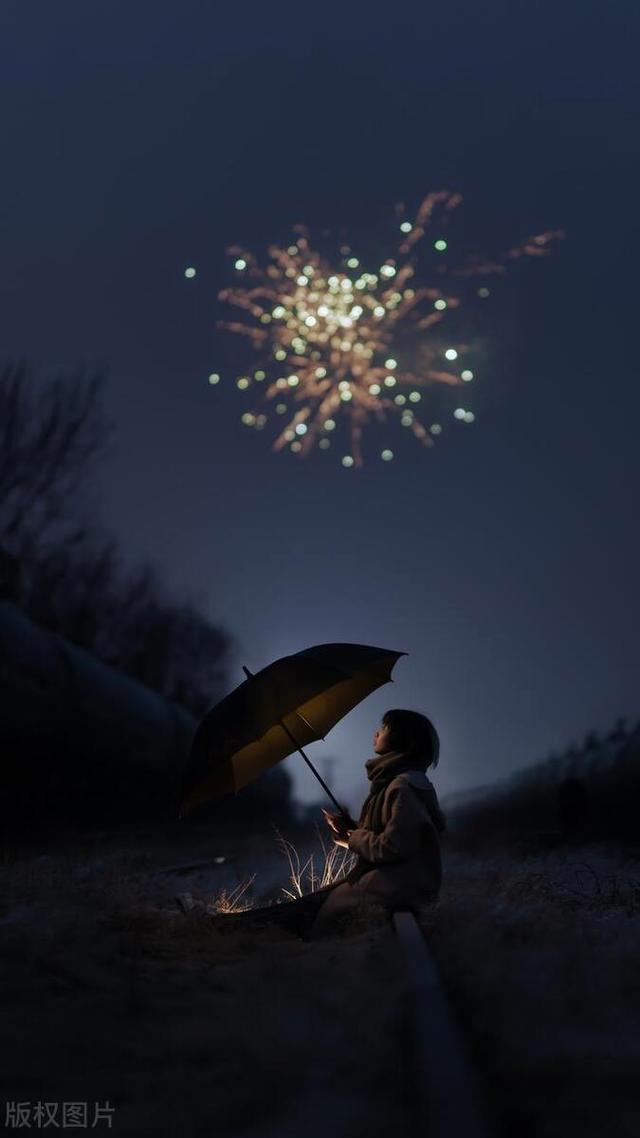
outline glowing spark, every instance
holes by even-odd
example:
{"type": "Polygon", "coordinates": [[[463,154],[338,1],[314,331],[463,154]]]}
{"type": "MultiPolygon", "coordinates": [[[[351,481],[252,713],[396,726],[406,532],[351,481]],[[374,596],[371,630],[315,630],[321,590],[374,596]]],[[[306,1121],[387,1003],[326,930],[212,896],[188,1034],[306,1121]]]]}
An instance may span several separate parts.
{"type": "MultiPolygon", "coordinates": [[[[239,246],[229,249],[236,270],[244,275],[242,283],[220,290],[219,299],[240,309],[242,319],[220,322],[218,326],[246,338],[259,358],[259,372],[253,363],[235,380],[240,391],[259,383],[266,413],[250,409],[255,430],[282,415],[272,449],[289,449],[305,456],[317,445],[327,450],[326,433],[346,424],[349,438],[342,442],[341,461],[344,467],[363,466],[362,434],[375,421],[383,425],[389,417],[399,420],[425,446],[433,446],[441,425],[435,421],[428,429],[404,404],[422,402],[430,417],[446,415],[445,393],[473,378],[473,371],[453,372],[440,365],[470,351],[470,344],[437,338],[432,331],[444,319],[450,319],[464,301],[442,285],[427,284],[417,270],[416,250],[438,211],[441,234],[461,199],[461,195],[443,190],[426,196],[412,219],[399,222],[400,242],[395,252],[378,260],[376,273],[366,269],[347,244],[340,247],[341,260],[332,262],[312,247],[306,228],[294,226],[295,240],[286,247],[269,246],[269,263],[262,268],[251,254],[239,246]],[[276,401],[286,392],[291,404],[276,401]]],[[[527,256],[545,256],[560,230],[533,235],[495,261],[471,257],[459,267],[450,264],[445,236],[438,236],[427,250],[429,272],[440,276],[470,278],[505,271],[505,263],[527,256]]],[[[474,291],[482,298],[490,294],[484,286],[474,291]]]]}
{"type": "Polygon", "coordinates": [[[184,276],[188,279],[193,279],[196,275],[196,269],[193,267],[187,267],[184,272],[184,276]]]}

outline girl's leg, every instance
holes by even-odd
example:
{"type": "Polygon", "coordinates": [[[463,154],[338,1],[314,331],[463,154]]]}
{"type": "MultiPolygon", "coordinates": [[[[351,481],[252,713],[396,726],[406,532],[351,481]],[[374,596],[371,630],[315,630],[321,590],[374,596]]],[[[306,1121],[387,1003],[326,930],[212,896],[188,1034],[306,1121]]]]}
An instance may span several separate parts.
{"type": "Polygon", "coordinates": [[[380,901],[363,890],[359,890],[348,883],[340,883],[330,894],[322,905],[310,929],[309,939],[314,939],[338,933],[343,925],[356,914],[363,914],[369,909],[380,913],[380,901]]]}

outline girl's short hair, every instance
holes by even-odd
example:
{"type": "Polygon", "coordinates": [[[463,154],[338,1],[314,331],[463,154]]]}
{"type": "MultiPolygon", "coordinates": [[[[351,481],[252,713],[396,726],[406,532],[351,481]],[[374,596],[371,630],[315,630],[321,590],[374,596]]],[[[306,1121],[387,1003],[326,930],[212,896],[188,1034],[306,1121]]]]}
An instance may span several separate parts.
{"type": "Polygon", "coordinates": [[[425,769],[437,766],[440,746],[437,732],[433,724],[425,715],[411,710],[393,709],[386,712],[382,718],[382,724],[388,727],[390,734],[390,746],[395,750],[403,751],[411,757],[425,761],[425,769]]]}

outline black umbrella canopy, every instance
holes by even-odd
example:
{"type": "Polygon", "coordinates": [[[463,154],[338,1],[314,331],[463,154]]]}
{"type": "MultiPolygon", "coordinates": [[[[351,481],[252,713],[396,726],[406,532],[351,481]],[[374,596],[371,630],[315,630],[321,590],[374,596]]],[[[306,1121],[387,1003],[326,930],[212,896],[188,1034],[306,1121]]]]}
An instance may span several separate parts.
{"type": "MultiPolygon", "coordinates": [[[[180,817],[205,801],[240,789],[295,750],[320,739],[355,706],[384,683],[392,682],[391,672],[399,657],[407,653],[345,642],[315,646],[277,660],[246,680],[207,713],[196,731],[183,779],[180,817]]],[[[326,788],[305,754],[305,760],[326,788]]]]}

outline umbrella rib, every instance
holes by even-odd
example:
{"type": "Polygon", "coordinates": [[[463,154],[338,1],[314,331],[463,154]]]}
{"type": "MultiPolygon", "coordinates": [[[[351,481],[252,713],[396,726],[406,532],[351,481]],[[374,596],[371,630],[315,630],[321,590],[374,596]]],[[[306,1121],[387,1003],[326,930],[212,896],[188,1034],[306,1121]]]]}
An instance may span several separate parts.
{"type": "Polygon", "coordinates": [[[314,734],[318,735],[325,742],[325,736],[319,733],[311,724],[302,713],[297,710],[294,713],[305,723],[314,734]]]}
{"type": "Polygon", "coordinates": [[[325,782],[322,778],[301,747],[290,730],[281,718],[279,723],[290,739],[309,767],[337,808],[340,813],[348,818],[348,813],[339,803],[325,782]]]}

